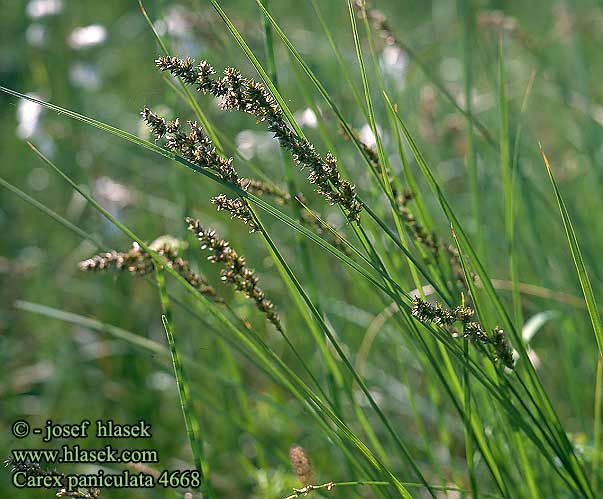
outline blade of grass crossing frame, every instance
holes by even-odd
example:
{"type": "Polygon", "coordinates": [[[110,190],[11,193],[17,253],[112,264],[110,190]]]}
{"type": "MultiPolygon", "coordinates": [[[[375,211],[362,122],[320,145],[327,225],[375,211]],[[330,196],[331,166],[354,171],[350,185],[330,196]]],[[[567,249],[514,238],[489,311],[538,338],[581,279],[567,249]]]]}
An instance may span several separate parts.
{"type": "MultiPolygon", "coordinates": [[[[506,165],[505,160],[510,162],[510,145],[508,133],[508,108],[506,96],[503,50],[503,37],[501,36],[499,50],[499,107],[501,128],[500,133],[500,151],[501,171],[503,178],[503,184],[505,208],[505,223],[506,227],[509,257],[509,269],[512,286],[511,292],[513,307],[513,317],[517,329],[520,330],[523,326],[523,315],[519,283],[518,255],[516,241],[515,219],[517,210],[516,189],[517,173],[519,166],[519,147],[522,128],[522,117],[526,107],[528,98],[534,81],[535,73],[531,74],[523,96],[520,111],[520,117],[513,144],[513,158],[511,164],[506,165]],[[511,178],[508,186],[506,178],[509,174],[511,178]]],[[[524,469],[529,492],[532,499],[540,499],[540,494],[531,464],[528,458],[524,443],[519,431],[514,429],[513,433],[520,460],[524,469]]]]}
{"type": "MultiPolygon", "coordinates": [[[[473,451],[470,422],[472,415],[471,390],[470,379],[468,371],[465,364],[463,368],[464,407],[465,411],[464,431],[465,437],[465,451],[469,474],[472,494],[473,498],[478,499],[479,496],[473,457],[473,451]]],[[[469,351],[469,339],[464,339],[463,348],[467,360],[470,354],[469,351]]]]}
{"type": "Polygon", "coordinates": [[[513,187],[511,167],[509,132],[507,99],[506,98],[503,37],[501,36],[499,41],[498,64],[498,82],[499,88],[498,101],[500,124],[499,142],[500,158],[500,167],[502,182],[504,205],[504,215],[507,243],[507,250],[509,257],[510,276],[513,283],[513,288],[514,292],[512,293],[515,325],[518,330],[522,327],[517,310],[521,305],[515,301],[519,298],[517,291],[517,284],[516,280],[517,276],[515,249],[513,242],[513,192],[512,194],[513,187]]]}
{"type": "Polygon", "coordinates": [[[540,150],[556,197],[567,238],[585,300],[600,354],[603,355],[603,327],[590,281],[584,263],[575,231],[551,168],[549,161],[544,151],[541,146],[540,150]]]}
{"type": "Polygon", "coordinates": [[[474,21],[474,12],[472,4],[472,0],[459,0],[459,14],[462,20],[463,56],[464,76],[465,118],[467,133],[467,148],[466,161],[468,173],[473,216],[475,220],[476,230],[476,245],[478,254],[484,255],[483,248],[483,236],[481,226],[481,205],[478,176],[477,159],[477,154],[475,142],[475,127],[473,111],[473,75],[472,52],[474,21]]]}
{"type": "Polygon", "coordinates": [[[510,250],[510,275],[512,283],[512,297],[514,308],[514,318],[518,328],[523,327],[523,315],[520,290],[519,272],[517,259],[518,255],[516,248],[516,236],[515,219],[519,208],[516,196],[516,191],[518,190],[517,181],[519,166],[520,141],[523,128],[523,115],[527,107],[528,99],[535,80],[536,73],[532,72],[524,93],[522,100],[518,122],[513,144],[513,161],[511,167],[511,205],[510,209],[511,217],[511,224],[508,230],[510,250]]]}
{"type": "MultiPolygon", "coordinates": [[[[339,406],[338,399],[339,392],[337,388],[343,385],[342,376],[333,357],[324,340],[301,301],[285,270],[272,250],[269,244],[266,244],[283,278],[290,290],[291,294],[310,329],[320,349],[328,367],[328,376],[331,387],[331,396],[337,408],[339,406]]],[[[261,0],[260,9],[263,21],[265,53],[270,79],[278,90],[278,79],[272,27],[265,14],[268,0],[261,0]]],[[[297,243],[305,275],[307,276],[310,296],[318,303],[317,290],[311,260],[305,239],[298,233],[296,235],[297,243]]],[[[281,151],[281,162],[290,198],[294,199],[297,191],[293,174],[291,160],[281,151]]],[[[300,206],[295,202],[291,202],[297,219],[301,218],[300,206]]]]}
{"type": "Polygon", "coordinates": [[[0,186],[4,187],[9,190],[22,199],[44,213],[57,222],[81,237],[83,239],[88,240],[99,248],[104,249],[104,245],[92,235],[86,232],[68,220],[38,201],[16,187],[4,179],[0,177],[0,186]]]}
{"type": "MultiPolygon", "coordinates": [[[[271,25],[265,15],[262,15],[264,38],[264,42],[266,61],[270,78],[276,87],[278,87],[278,81],[275,57],[273,39],[273,35],[271,25]]],[[[260,0],[263,6],[267,7],[269,3],[269,0],[260,0]]]]}
{"type": "Polygon", "coordinates": [[[599,472],[601,448],[600,425],[600,396],[601,386],[599,382],[600,359],[603,354],[603,325],[601,321],[597,304],[584,262],[576,234],[568,212],[553,173],[547,156],[541,145],[540,150],[551,182],[558,205],[565,230],[566,235],[585,301],[599,351],[597,371],[597,377],[595,385],[595,398],[598,405],[595,409],[595,415],[598,415],[598,422],[595,416],[595,426],[594,433],[597,438],[595,440],[595,459],[593,459],[593,484],[594,492],[597,493],[596,484],[598,487],[598,476],[599,472]]]}
{"type": "Polygon", "coordinates": [[[156,266],[156,276],[163,313],[161,317],[170,350],[179,393],[179,396],[192,453],[195,468],[200,473],[201,489],[204,497],[212,497],[212,492],[207,471],[208,467],[203,452],[203,444],[201,440],[201,424],[194,410],[191,394],[190,385],[186,376],[181,360],[181,354],[175,340],[174,333],[170,320],[170,309],[169,300],[165,286],[165,278],[161,269],[156,266]]]}

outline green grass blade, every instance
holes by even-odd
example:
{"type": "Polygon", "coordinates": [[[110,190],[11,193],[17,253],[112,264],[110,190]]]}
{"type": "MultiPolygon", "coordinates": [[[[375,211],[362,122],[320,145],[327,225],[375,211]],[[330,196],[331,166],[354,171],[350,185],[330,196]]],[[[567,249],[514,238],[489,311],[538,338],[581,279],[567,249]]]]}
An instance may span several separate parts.
{"type": "MultiPolygon", "coordinates": [[[[271,25],[265,15],[262,15],[264,38],[264,42],[266,62],[270,79],[278,89],[278,79],[275,56],[273,35],[271,25]]],[[[260,0],[265,8],[268,7],[269,0],[260,0]]]]}
{"type": "Polygon", "coordinates": [[[567,238],[584,297],[600,354],[603,355],[603,327],[599,313],[597,304],[589,278],[586,269],[576,234],[550,165],[549,161],[543,149],[541,147],[541,153],[556,197],[567,238]]]}
{"type": "Polygon", "coordinates": [[[204,497],[212,497],[211,488],[207,475],[207,466],[204,458],[203,447],[200,436],[201,431],[199,421],[194,411],[190,389],[190,385],[185,374],[181,359],[180,353],[175,341],[173,329],[166,314],[169,313],[169,304],[165,287],[164,278],[159,270],[157,270],[157,279],[160,291],[163,310],[162,321],[166,334],[172,358],[179,394],[182,409],[186,427],[192,451],[195,468],[200,473],[201,489],[204,497]]]}
{"type": "Polygon", "coordinates": [[[33,198],[4,179],[0,177],[0,186],[1,186],[9,190],[23,200],[36,208],[54,220],[79,236],[83,239],[88,240],[93,244],[99,248],[104,248],[104,245],[92,235],[86,232],[42,203],[33,198]]]}
{"type": "Polygon", "coordinates": [[[170,357],[167,349],[158,342],[123,329],[119,327],[73,313],[39,304],[21,300],[17,300],[14,304],[15,308],[40,315],[74,324],[97,331],[105,332],[116,338],[124,341],[137,347],[158,355],[170,357]]]}
{"type": "Polygon", "coordinates": [[[512,285],[512,297],[514,308],[514,318],[518,328],[523,327],[523,315],[520,288],[520,282],[518,264],[518,254],[516,242],[517,235],[516,232],[515,220],[518,213],[517,188],[517,181],[519,166],[520,142],[523,126],[523,120],[521,119],[527,107],[528,100],[535,80],[535,72],[532,72],[524,93],[521,104],[519,124],[516,131],[513,148],[513,161],[511,167],[512,174],[510,195],[511,195],[509,211],[511,215],[510,220],[510,226],[508,226],[508,235],[510,250],[510,274],[512,285]]]}
{"type": "Polygon", "coordinates": [[[467,150],[466,161],[468,173],[472,207],[472,213],[476,228],[476,245],[478,254],[483,255],[483,236],[481,226],[481,207],[475,138],[475,132],[476,127],[473,110],[473,77],[472,48],[474,24],[474,12],[472,0],[459,0],[459,14],[462,24],[463,52],[464,80],[465,112],[465,118],[467,134],[467,150]]]}
{"type": "MultiPolygon", "coordinates": [[[[567,240],[578,276],[595,336],[599,352],[599,360],[603,354],[603,328],[596,300],[594,294],[581,252],[575,230],[554,176],[547,156],[541,146],[541,152],[555,195],[558,205],[565,230],[567,240]]],[[[593,476],[598,476],[599,470],[594,468],[599,466],[600,442],[600,430],[598,426],[601,423],[595,419],[595,433],[596,437],[595,446],[595,459],[593,462],[593,476]]],[[[593,489],[598,482],[593,480],[593,489]]],[[[597,386],[594,387],[597,394],[597,386]]],[[[598,379],[594,384],[597,385],[598,379]]],[[[593,490],[596,494],[597,489],[593,490]]]]}

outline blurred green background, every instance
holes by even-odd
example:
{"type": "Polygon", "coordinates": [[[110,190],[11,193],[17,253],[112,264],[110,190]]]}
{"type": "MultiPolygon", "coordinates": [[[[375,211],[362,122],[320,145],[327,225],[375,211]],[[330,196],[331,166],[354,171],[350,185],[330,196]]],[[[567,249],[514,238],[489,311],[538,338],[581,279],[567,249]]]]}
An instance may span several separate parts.
{"type": "MultiPolygon", "coordinates": [[[[517,218],[520,280],[526,284],[523,305],[524,318],[548,319],[531,342],[537,368],[569,432],[588,449],[588,439],[583,433],[592,419],[592,390],[581,390],[580,380],[594,380],[595,346],[570,256],[538,148],[540,140],[548,153],[575,224],[597,297],[603,288],[603,210],[603,84],[603,25],[599,1],[473,1],[464,15],[454,1],[375,1],[410,54],[380,38],[377,47],[386,84],[470,234],[483,240],[481,252],[506,301],[510,298],[498,153],[479,133],[476,140],[481,219],[473,217],[465,159],[467,144],[464,116],[441,94],[439,84],[464,108],[464,60],[468,54],[473,70],[473,105],[477,118],[498,137],[498,43],[503,38],[511,137],[522,126],[521,144],[518,150],[520,214],[517,218]],[[525,111],[521,114],[521,102],[531,77],[535,80],[525,111]],[[464,22],[474,26],[468,48],[463,45],[464,22]]],[[[128,424],[144,418],[153,426],[153,439],[135,444],[158,449],[163,470],[190,467],[191,458],[171,366],[162,359],[80,321],[47,317],[28,302],[87,317],[165,343],[156,291],[147,281],[130,275],[83,274],[76,264],[98,250],[5,188],[0,188],[0,452],[7,457],[11,448],[38,445],[33,436],[17,442],[9,427],[19,417],[40,425],[47,419],[63,423],[108,417],[128,424]]],[[[31,104],[0,94],[0,176],[112,248],[125,251],[132,244],[29,151],[25,141],[31,141],[121,220],[150,242],[163,233],[187,239],[183,216],[193,214],[228,238],[258,271],[263,288],[279,308],[284,323],[299,349],[321,370],[317,352],[258,235],[249,235],[245,227],[214,209],[208,199],[220,190],[211,181],[118,139],[31,104]]],[[[193,119],[192,113],[153,66],[160,49],[134,0],[0,0],[0,84],[150,138],[138,115],[145,104],[169,118],[193,119]]],[[[296,482],[287,460],[288,446],[297,441],[308,449],[322,480],[344,479],[343,461],[297,405],[232,345],[227,354],[211,326],[179,309],[175,319],[186,352],[199,368],[191,373],[214,488],[224,497],[282,497],[296,482]],[[232,363],[237,363],[243,378],[233,379],[232,363]]],[[[146,0],[145,6],[172,54],[209,60],[219,71],[230,64],[255,77],[255,73],[209,3],[203,0],[146,0]]],[[[422,371],[408,350],[382,338],[373,348],[366,373],[370,386],[399,427],[412,426],[410,391],[427,427],[438,433],[439,423],[450,410],[445,400],[434,399],[422,380],[422,371]]],[[[370,131],[309,1],[272,0],[271,11],[361,136],[370,141],[370,131]]],[[[336,120],[278,41],[276,55],[281,93],[321,152],[333,147],[362,194],[370,197],[373,187],[352,145],[339,132],[336,120]],[[322,142],[317,122],[329,133],[332,144],[322,142]]],[[[312,257],[322,307],[344,343],[354,353],[371,323],[384,307],[383,302],[356,285],[356,277],[317,250],[312,257]]],[[[199,96],[199,102],[219,131],[230,154],[238,151],[247,161],[236,160],[241,175],[254,177],[257,168],[283,186],[279,148],[251,117],[221,111],[210,98],[199,96]]],[[[248,319],[283,357],[295,365],[283,342],[249,303],[221,284],[216,272],[192,240],[187,256],[194,260],[238,313],[248,319]]],[[[320,2],[321,10],[360,92],[361,88],[345,1],[320,2]]],[[[228,0],[220,2],[259,58],[264,61],[263,19],[253,0],[228,0]]],[[[448,436],[435,443],[440,475],[454,481],[462,454],[462,429],[452,426],[448,436]]],[[[303,172],[296,171],[297,186],[325,218],[346,232],[340,214],[313,194],[303,172]]],[[[266,217],[286,258],[300,272],[293,233],[266,217]]],[[[177,497],[177,492],[154,490],[104,491],[102,498],[177,497]]],[[[52,497],[52,491],[13,491],[8,471],[0,473],[2,497],[52,497]]],[[[387,149],[395,152],[396,142],[388,134],[385,109],[380,99],[376,107],[387,149]]],[[[431,207],[444,240],[450,232],[434,200],[431,207]]],[[[423,459],[422,443],[411,433],[407,435],[418,460],[423,459]]],[[[384,338],[391,337],[395,326],[384,326],[384,338]]],[[[81,444],[95,447],[105,443],[91,440],[81,444]]]]}

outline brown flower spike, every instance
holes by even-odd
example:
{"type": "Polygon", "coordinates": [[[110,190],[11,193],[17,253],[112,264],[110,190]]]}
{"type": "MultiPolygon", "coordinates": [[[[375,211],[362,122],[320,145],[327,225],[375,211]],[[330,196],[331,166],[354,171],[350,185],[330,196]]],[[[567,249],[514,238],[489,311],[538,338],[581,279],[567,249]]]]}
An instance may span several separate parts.
{"type": "Polygon", "coordinates": [[[210,94],[220,100],[220,106],[224,109],[241,111],[255,116],[258,122],[266,121],[269,131],[273,132],[282,147],[290,151],[295,162],[302,167],[308,167],[310,171],[308,179],[329,202],[340,206],[350,221],[358,221],[362,207],[355,194],[355,186],[341,177],[337,168],[337,161],[331,153],[321,156],[307,139],[298,135],[287,123],[284,114],[273,97],[265,88],[263,84],[244,77],[235,68],[225,68],[222,78],[215,78],[215,70],[206,60],[197,65],[189,58],[183,60],[176,57],[159,57],[156,61],[156,65],[160,70],[169,72],[173,75],[179,77],[186,83],[195,87],[204,94],[210,94]]]}
{"type": "MultiPolygon", "coordinates": [[[[179,119],[168,121],[154,113],[146,106],[141,113],[143,118],[158,140],[165,139],[164,147],[170,151],[178,153],[195,165],[209,170],[218,175],[221,179],[243,188],[248,185],[249,181],[243,182],[233,165],[233,158],[225,158],[218,153],[211,140],[204,133],[201,127],[195,122],[188,121],[190,133],[186,135],[181,129],[179,119]]],[[[212,203],[216,204],[219,210],[228,210],[233,218],[238,218],[248,225],[251,232],[255,232],[258,228],[251,210],[246,200],[242,198],[236,198],[230,199],[223,195],[212,198],[212,203]]]]}
{"type": "Polygon", "coordinates": [[[296,444],[291,446],[289,452],[290,460],[293,468],[303,486],[308,486],[314,482],[314,472],[310,461],[303,447],[296,444]]]}
{"type": "MultiPolygon", "coordinates": [[[[144,276],[154,271],[155,266],[152,257],[135,242],[128,252],[111,251],[96,255],[79,263],[79,268],[84,271],[105,271],[112,270],[128,272],[144,276]]],[[[179,250],[180,242],[168,236],[162,236],[151,243],[150,248],[155,251],[165,260],[166,264],[172,268],[201,293],[210,296],[216,295],[213,288],[209,286],[205,278],[191,269],[189,262],[179,256],[179,250]]]]}
{"type": "Polygon", "coordinates": [[[475,312],[470,307],[462,306],[458,306],[451,310],[446,309],[439,302],[434,305],[415,297],[411,311],[411,314],[423,323],[430,323],[440,326],[454,334],[459,335],[458,331],[452,326],[459,321],[463,325],[462,337],[475,343],[479,343],[485,346],[489,345],[493,348],[494,359],[510,369],[514,369],[514,363],[513,352],[504,332],[500,327],[496,326],[489,336],[480,323],[472,320],[475,312]]]}
{"type": "Polygon", "coordinates": [[[207,249],[212,253],[207,259],[213,263],[220,263],[224,267],[220,272],[222,280],[232,285],[237,291],[241,292],[254,301],[257,307],[278,330],[282,332],[282,326],[274,305],[272,301],[266,298],[264,293],[258,286],[259,279],[255,274],[255,270],[247,267],[245,257],[239,254],[231,248],[229,242],[219,237],[215,231],[203,228],[198,220],[187,216],[186,221],[188,230],[194,233],[201,243],[201,249],[207,249]]]}

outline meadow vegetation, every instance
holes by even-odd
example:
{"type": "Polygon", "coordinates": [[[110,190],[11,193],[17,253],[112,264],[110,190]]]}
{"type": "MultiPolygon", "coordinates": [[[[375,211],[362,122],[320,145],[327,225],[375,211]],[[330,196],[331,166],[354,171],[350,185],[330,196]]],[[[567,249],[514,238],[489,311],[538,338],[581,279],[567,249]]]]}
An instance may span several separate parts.
{"type": "MultiPolygon", "coordinates": [[[[136,443],[158,451],[161,463],[131,470],[196,469],[202,478],[199,489],[13,490],[9,471],[0,473],[0,488],[14,497],[154,498],[165,497],[293,498],[302,496],[404,498],[599,498],[603,491],[601,434],[603,327],[598,306],[603,288],[602,253],[603,91],[603,4],[599,1],[415,1],[165,0],[94,2],[31,0],[3,3],[0,57],[1,238],[0,443],[8,459],[11,449],[32,444],[11,435],[13,420],[75,422],[84,419],[150,423],[153,437],[136,443]]],[[[6,466],[42,476],[55,471],[8,461],[6,466]]],[[[78,443],[95,448],[105,443],[91,438],[78,443]]],[[[119,473],[125,465],[105,467],[119,473]]]]}

